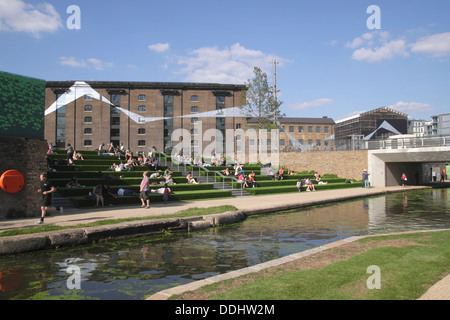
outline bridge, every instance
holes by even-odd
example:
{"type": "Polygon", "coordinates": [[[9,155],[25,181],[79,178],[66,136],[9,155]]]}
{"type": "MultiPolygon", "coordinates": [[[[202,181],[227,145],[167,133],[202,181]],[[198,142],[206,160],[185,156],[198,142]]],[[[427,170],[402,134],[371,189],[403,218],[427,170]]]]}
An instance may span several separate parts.
{"type": "MultiPolygon", "coordinates": [[[[437,174],[437,182],[440,179],[439,174],[444,168],[450,169],[450,136],[429,137],[423,138],[401,137],[393,138],[387,140],[367,142],[365,146],[368,151],[368,169],[370,173],[369,180],[372,186],[388,187],[401,184],[401,177],[404,172],[408,178],[408,184],[414,185],[431,183],[434,170],[437,174]]],[[[450,177],[450,173],[448,169],[446,173],[448,180],[450,177]]]]}

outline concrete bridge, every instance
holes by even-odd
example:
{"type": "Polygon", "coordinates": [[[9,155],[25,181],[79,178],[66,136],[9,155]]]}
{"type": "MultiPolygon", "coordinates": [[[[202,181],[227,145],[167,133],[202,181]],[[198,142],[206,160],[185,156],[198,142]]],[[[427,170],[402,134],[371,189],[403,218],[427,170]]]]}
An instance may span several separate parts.
{"type": "MultiPolygon", "coordinates": [[[[450,158],[450,137],[436,137],[434,138],[412,138],[392,139],[381,141],[377,141],[376,145],[368,143],[368,169],[370,174],[369,179],[372,186],[384,187],[393,186],[401,184],[401,177],[404,172],[408,176],[408,185],[427,184],[432,182],[433,171],[437,172],[437,181],[441,180],[439,174],[444,169],[449,168],[450,158]]],[[[446,179],[450,179],[450,173],[447,169],[446,174],[446,179]]]]}

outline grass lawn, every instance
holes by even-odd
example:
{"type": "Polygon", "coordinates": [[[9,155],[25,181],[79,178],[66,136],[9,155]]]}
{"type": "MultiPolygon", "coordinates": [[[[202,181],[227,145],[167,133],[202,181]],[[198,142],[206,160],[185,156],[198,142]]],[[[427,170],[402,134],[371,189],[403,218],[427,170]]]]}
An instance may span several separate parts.
{"type": "Polygon", "coordinates": [[[327,250],[296,261],[230,280],[224,281],[201,288],[195,291],[172,297],[172,299],[270,300],[416,300],[432,285],[450,273],[450,230],[440,232],[414,233],[399,235],[383,236],[366,238],[343,246],[327,250]],[[369,289],[367,283],[372,283],[373,272],[368,272],[368,266],[379,266],[381,289],[369,289]]]}

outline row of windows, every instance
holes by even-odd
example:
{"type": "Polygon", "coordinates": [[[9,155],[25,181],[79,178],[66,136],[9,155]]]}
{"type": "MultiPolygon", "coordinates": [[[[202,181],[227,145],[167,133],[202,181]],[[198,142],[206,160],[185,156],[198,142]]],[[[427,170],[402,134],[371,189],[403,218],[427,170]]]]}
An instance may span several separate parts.
{"type": "MultiPolygon", "coordinates": [[[[92,112],[93,110],[93,109],[92,105],[85,105],[84,107],[84,111],[87,112],[92,112]]],[[[140,106],[138,106],[137,111],[140,112],[146,112],[146,106],[142,105],[140,106]]],[[[191,113],[198,113],[199,111],[199,107],[197,106],[192,106],[191,109],[191,113]]]]}
{"type": "MultiPolygon", "coordinates": [[[[328,146],[329,144],[329,142],[328,141],[316,140],[315,142],[317,146],[321,146],[323,144],[324,146],[328,146]]],[[[286,146],[286,142],[285,139],[280,139],[280,146],[286,146]]],[[[314,142],[312,139],[308,139],[307,143],[308,145],[312,145],[314,142]]],[[[299,144],[304,145],[304,140],[302,139],[298,140],[299,144]]],[[[293,143],[290,139],[289,142],[289,146],[293,146],[293,143]]]]}
{"type": "MultiPolygon", "coordinates": [[[[84,147],[92,147],[92,140],[84,140],[84,147]]],[[[141,147],[145,147],[146,145],[146,141],[144,140],[138,140],[138,146],[141,147]]]]}
{"type": "MultiPolygon", "coordinates": [[[[323,133],[329,133],[330,130],[328,126],[323,127],[319,126],[316,126],[315,129],[315,133],[322,133],[322,127],[323,129],[323,133]]],[[[314,133],[314,127],[312,126],[308,126],[307,128],[307,132],[310,133],[314,133]]],[[[297,131],[298,129],[298,133],[304,133],[304,126],[298,126],[297,131]]],[[[295,127],[293,126],[289,126],[288,129],[290,133],[294,133],[295,131],[295,127]]],[[[285,130],[285,126],[282,126],[284,130],[285,130]]]]}
{"type": "MultiPolygon", "coordinates": [[[[138,101],[146,101],[146,95],[144,94],[139,94],[138,97],[138,101]]],[[[191,98],[191,102],[197,102],[199,101],[199,97],[196,95],[192,95],[191,98]]],[[[91,95],[87,94],[85,96],[85,100],[91,100],[94,98],[91,95]]]]}

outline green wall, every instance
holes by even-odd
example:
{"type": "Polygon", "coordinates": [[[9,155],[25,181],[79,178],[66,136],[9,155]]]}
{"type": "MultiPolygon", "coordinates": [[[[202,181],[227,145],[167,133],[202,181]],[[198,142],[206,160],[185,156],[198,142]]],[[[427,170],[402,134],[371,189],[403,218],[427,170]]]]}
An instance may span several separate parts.
{"type": "Polygon", "coordinates": [[[46,82],[43,80],[31,78],[0,71],[0,137],[12,137],[36,139],[44,140],[44,119],[45,97],[45,90],[46,82]]]}

